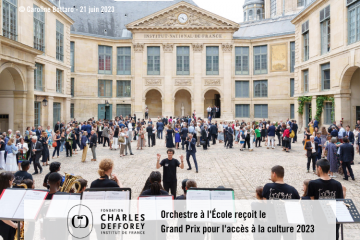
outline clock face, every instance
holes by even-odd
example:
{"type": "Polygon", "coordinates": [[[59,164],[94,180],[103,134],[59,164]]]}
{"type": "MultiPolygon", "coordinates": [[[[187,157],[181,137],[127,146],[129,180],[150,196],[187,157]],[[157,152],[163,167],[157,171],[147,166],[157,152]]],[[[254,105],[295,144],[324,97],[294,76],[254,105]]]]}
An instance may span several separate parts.
{"type": "Polygon", "coordinates": [[[183,13],[178,16],[178,21],[183,24],[187,22],[188,18],[189,17],[185,14],[183,13]]]}

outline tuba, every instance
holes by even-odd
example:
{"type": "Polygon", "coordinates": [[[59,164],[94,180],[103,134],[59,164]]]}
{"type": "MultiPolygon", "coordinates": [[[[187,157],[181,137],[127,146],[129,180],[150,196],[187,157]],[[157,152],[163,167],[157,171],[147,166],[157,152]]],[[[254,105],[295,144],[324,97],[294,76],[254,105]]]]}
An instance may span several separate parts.
{"type": "Polygon", "coordinates": [[[60,192],[64,192],[68,193],[70,192],[75,193],[79,193],[81,190],[81,185],[78,179],[82,179],[82,177],[78,176],[74,176],[70,174],[66,173],[65,174],[65,179],[62,187],[60,187],[60,192]],[[76,188],[75,184],[78,183],[78,188],[76,188]]]}
{"type": "MultiPolygon", "coordinates": [[[[24,228],[25,222],[23,221],[20,229],[17,228],[14,238],[14,240],[24,240],[24,228]],[[18,239],[18,231],[20,231],[20,239],[18,239]]],[[[27,185],[23,183],[22,184],[18,184],[14,186],[21,188],[19,187],[27,189],[27,185]]]]}

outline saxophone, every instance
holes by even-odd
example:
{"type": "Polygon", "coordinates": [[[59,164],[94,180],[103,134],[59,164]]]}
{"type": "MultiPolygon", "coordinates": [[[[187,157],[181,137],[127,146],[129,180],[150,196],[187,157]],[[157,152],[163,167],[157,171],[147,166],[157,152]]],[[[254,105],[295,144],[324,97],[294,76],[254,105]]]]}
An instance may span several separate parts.
{"type": "MultiPolygon", "coordinates": [[[[25,223],[26,222],[22,221],[21,228],[19,229],[17,228],[14,238],[14,240],[24,240],[24,227],[25,223]],[[20,231],[20,239],[18,239],[18,231],[20,231]]],[[[27,189],[27,185],[23,183],[22,184],[18,184],[14,186],[21,188],[19,187],[27,189]]]]}
{"type": "Polygon", "coordinates": [[[81,191],[81,185],[78,179],[82,179],[82,177],[78,176],[74,176],[70,174],[66,173],[65,174],[65,179],[62,187],[60,187],[60,192],[64,192],[69,193],[69,192],[78,193],[81,191]],[[76,188],[75,184],[78,183],[78,188],[76,188]]]}

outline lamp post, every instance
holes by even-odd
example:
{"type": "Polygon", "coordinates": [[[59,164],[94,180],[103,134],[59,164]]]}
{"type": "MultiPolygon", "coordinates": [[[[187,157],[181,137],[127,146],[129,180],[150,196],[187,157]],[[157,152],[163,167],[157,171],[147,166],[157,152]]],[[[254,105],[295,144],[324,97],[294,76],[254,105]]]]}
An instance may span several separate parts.
{"type": "Polygon", "coordinates": [[[105,106],[108,107],[110,106],[109,102],[106,100],[105,101],[105,106]]]}
{"type": "Polygon", "coordinates": [[[45,97],[42,102],[44,107],[46,107],[48,104],[48,102],[45,97]]]}

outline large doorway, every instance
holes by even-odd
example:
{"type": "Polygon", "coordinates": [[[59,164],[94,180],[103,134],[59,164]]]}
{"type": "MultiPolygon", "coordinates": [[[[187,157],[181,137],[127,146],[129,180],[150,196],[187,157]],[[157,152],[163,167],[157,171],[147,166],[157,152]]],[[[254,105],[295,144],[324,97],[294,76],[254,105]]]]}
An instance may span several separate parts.
{"type": "MultiPolygon", "coordinates": [[[[146,97],[145,104],[148,108],[149,119],[150,118],[154,118],[160,116],[161,118],[162,114],[162,97],[161,93],[157,90],[153,89],[149,91],[146,94],[145,99],[146,97]]],[[[145,111],[145,110],[146,109],[142,110],[145,111]]]]}
{"type": "Polygon", "coordinates": [[[360,73],[360,68],[358,68],[354,73],[351,78],[350,86],[351,94],[351,104],[350,123],[349,121],[351,128],[354,128],[357,120],[360,120],[360,73]]]}
{"type": "Polygon", "coordinates": [[[7,132],[9,128],[9,115],[5,114],[7,115],[0,115],[0,132],[7,132]]]}
{"type": "Polygon", "coordinates": [[[311,103],[305,103],[305,126],[303,127],[307,127],[309,123],[312,119],[311,118],[311,103]]]}
{"type": "Polygon", "coordinates": [[[131,113],[131,104],[117,104],[116,107],[116,116],[120,117],[120,116],[124,117],[130,115],[131,113]]]}
{"type": "Polygon", "coordinates": [[[191,116],[193,111],[192,112],[191,105],[191,95],[189,91],[185,90],[178,90],[175,95],[174,108],[174,112],[175,116],[173,117],[191,116]]]}
{"type": "Polygon", "coordinates": [[[61,103],[58,103],[54,102],[53,105],[53,123],[57,123],[58,121],[61,122],[61,103]]]}
{"type": "Polygon", "coordinates": [[[110,104],[107,106],[104,104],[99,104],[98,107],[98,118],[100,119],[111,120],[112,118],[112,104],[110,104]]]}
{"type": "Polygon", "coordinates": [[[221,116],[221,101],[220,99],[221,97],[219,92],[215,90],[210,90],[206,92],[204,96],[204,117],[207,118],[208,116],[207,108],[209,107],[214,108],[212,107],[216,107],[220,110],[216,113],[215,118],[220,118],[221,116]]]}

